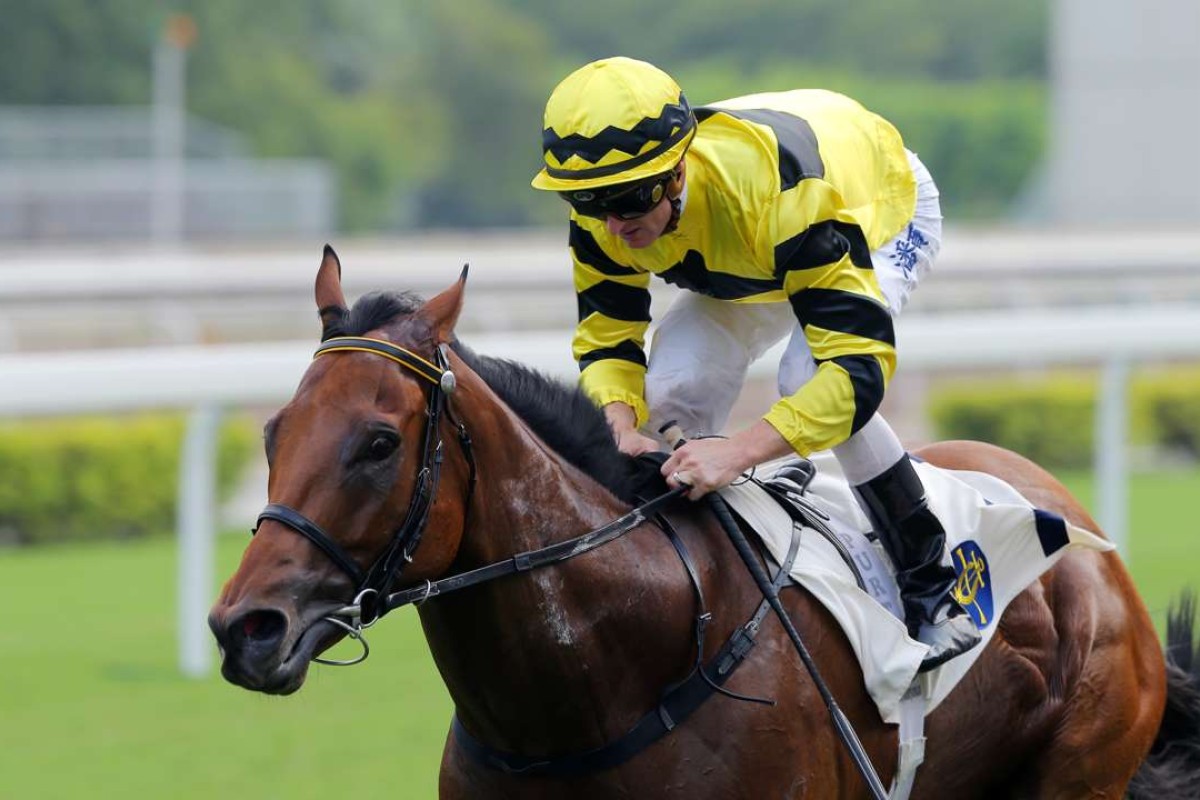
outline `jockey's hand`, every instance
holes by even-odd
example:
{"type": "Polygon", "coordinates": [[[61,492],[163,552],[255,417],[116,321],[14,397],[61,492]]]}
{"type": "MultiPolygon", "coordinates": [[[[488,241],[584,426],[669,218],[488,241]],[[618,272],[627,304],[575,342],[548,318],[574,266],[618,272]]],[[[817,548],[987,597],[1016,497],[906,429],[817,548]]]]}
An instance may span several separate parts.
{"type": "Polygon", "coordinates": [[[631,456],[636,456],[646,453],[655,452],[661,449],[659,442],[639,432],[636,427],[636,415],[632,408],[627,404],[620,402],[613,402],[604,406],[603,410],[618,448],[621,452],[631,456]]]}
{"type": "Polygon", "coordinates": [[[692,487],[686,496],[692,500],[698,500],[706,494],[734,482],[743,473],[755,465],[794,452],[791,446],[770,424],[760,420],[756,424],[728,439],[720,438],[694,439],[677,448],[663,465],[661,471],[670,487],[688,485],[692,487]]]}
{"type": "Polygon", "coordinates": [[[630,430],[619,434],[614,433],[618,448],[621,452],[631,456],[637,456],[645,453],[656,452],[661,449],[660,443],[656,440],[642,434],[636,430],[630,430]]]}
{"type": "Polygon", "coordinates": [[[739,477],[746,467],[744,455],[733,439],[715,438],[690,440],[679,447],[662,466],[662,473],[671,489],[684,484],[692,487],[686,496],[692,500],[698,500],[711,491],[727,486],[739,477]]]}

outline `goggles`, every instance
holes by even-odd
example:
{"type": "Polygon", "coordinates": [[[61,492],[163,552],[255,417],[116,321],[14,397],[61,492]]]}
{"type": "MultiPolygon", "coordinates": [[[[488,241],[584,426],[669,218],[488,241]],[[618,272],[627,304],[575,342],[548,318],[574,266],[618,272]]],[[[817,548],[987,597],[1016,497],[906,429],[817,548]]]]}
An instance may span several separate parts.
{"type": "Polygon", "coordinates": [[[580,215],[604,220],[611,216],[624,220],[631,220],[643,216],[655,208],[663,200],[668,185],[675,174],[674,170],[641,181],[591,189],[563,191],[557,193],[580,215]]]}

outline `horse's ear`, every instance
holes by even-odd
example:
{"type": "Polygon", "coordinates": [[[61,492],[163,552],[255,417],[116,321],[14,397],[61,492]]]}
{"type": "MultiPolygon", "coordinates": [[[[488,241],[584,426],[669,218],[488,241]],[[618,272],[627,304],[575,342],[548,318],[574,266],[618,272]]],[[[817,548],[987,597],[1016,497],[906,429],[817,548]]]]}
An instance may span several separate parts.
{"type": "Polygon", "coordinates": [[[323,329],[322,341],[335,334],[335,329],[348,312],[341,286],[341,269],[340,260],[331,246],[326,244],[324,248],[323,258],[317,274],[315,285],[315,298],[323,329]]]}
{"type": "Polygon", "coordinates": [[[469,265],[465,264],[457,282],[427,302],[422,309],[422,314],[434,329],[436,344],[448,343],[453,340],[453,332],[462,308],[465,288],[469,265]]]}

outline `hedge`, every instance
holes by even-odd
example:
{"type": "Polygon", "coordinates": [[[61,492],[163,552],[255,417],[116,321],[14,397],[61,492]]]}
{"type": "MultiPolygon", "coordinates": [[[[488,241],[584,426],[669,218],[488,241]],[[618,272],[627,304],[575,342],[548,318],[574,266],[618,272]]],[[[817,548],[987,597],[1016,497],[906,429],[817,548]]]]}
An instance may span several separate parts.
{"type": "Polygon", "coordinates": [[[1183,375],[1160,374],[1146,377],[1136,387],[1135,397],[1155,426],[1155,442],[1167,449],[1184,454],[1194,459],[1200,459],[1200,371],[1183,375]]]}
{"type": "MultiPolygon", "coordinates": [[[[79,418],[12,422],[0,426],[0,544],[35,544],[96,539],[141,537],[174,530],[184,418],[176,415],[144,415],[132,417],[79,418]]],[[[255,424],[246,417],[226,419],[219,438],[217,487],[220,498],[227,497],[238,481],[259,439],[255,424]]]]}
{"type": "MultiPolygon", "coordinates": [[[[954,380],[930,391],[929,411],[938,439],[976,439],[1009,448],[1049,468],[1085,467],[1092,463],[1098,379],[1094,373],[1060,373],[1053,376],[1029,379],[998,379],[954,380]]],[[[1193,459],[1200,457],[1200,370],[1176,370],[1134,376],[1129,393],[1132,443],[1184,455],[1193,459]]]]}

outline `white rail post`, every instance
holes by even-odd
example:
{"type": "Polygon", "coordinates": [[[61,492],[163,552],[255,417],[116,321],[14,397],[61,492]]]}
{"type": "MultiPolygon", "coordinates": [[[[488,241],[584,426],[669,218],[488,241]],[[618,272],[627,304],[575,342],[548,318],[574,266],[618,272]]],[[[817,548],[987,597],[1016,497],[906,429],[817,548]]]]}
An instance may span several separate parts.
{"type": "Polygon", "coordinates": [[[1128,558],[1129,479],[1128,472],[1128,388],[1130,369],[1128,355],[1118,354],[1110,357],[1103,367],[1097,406],[1094,448],[1094,460],[1096,477],[1095,494],[1100,525],[1119,550],[1122,556],[1128,558]]]}
{"type": "Polygon", "coordinates": [[[217,406],[209,404],[194,408],[188,418],[180,465],[177,527],[179,539],[178,588],[179,660],[182,673],[189,678],[206,678],[211,667],[213,645],[207,631],[206,616],[211,601],[214,563],[217,445],[221,413],[217,406]]]}
{"type": "Polygon", "coordinates": [[[178,244],[184,236],[186,219],[185,197],[186,133],[186,52],[196,37],[195,23],[186,15],[176,14],[169,17],[154,49],[152,92],[153,96],[152,129],[154,176],[152,203],[150,210],[150,230],[152,239],[169,244],[178,244]]]}

